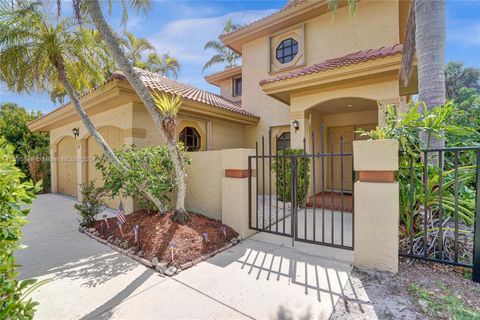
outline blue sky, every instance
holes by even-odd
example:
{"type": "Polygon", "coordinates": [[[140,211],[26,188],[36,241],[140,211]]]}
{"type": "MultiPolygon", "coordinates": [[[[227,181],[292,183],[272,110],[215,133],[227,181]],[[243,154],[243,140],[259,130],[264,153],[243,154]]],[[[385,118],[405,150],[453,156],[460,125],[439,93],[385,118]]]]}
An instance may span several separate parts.
{"type": "MultiPolygon", "coordinates": [[[[253,0],[236,1],[230,0],[206,1],[158,0],[153,2],[153,10],[146,16],[137,16],[131,14],[126,29],[141,37],[147,38],[155,47],[159,53],[168,52],[179,60],[181,64],[181,68],[178,80],[188,84],[218,93],[217,88],[206,83],[203,78],[202,67],[213,53],[203,50],[204,43],[211,39],[215,39],[222,30],[226,21],[231,17],[234,22],[242,24],[254,21],[277,10],[282,7],[286,0],[257,1],[253,0]]],[[[466,65],[480,67],[480,21],[479,17],[480,7],[480,0],[475,1],[451,0],[447,2],[447,38],[446,61],[463,61],[466,65]]],[[[15,102],[29,109],[47,112],[55,107],[46,94],[15,94],[7,91],[5,87],[0,84],[0,103],[7,102],[15,102]]],[[[120,31],[120,17],[114,12],[110,18],[111,24],[120,31]]],[[[221,69],[221,66],[208,70],[207,74],[221,69]]],[[[64,12],[68,12],[69,3],[66,1],[64,12]]]]}

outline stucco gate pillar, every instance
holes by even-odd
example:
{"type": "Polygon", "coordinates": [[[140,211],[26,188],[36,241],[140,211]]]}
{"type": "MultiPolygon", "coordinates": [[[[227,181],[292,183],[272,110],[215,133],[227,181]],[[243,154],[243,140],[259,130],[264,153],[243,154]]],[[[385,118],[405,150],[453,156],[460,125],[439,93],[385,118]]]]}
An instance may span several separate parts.
{"type": "MultiPolygon", "coordinates": [[[[255,156],[255,150],[249,149],[229,149],[227,150],[222,150],[222,169],[224,169],[225,175],[222,179],[222,222],[235,230],[244,239],[256,233],[249,229],[248,192],[248,156],[255,156]]],[[[252,176],[252,209],[254,213],[256,209],[255,206],[256,202],[254,199],[256,192],[254,188],[256,184],[256,178],[252,176]]],[[[256,163],[252,160],[252,166],[256,163]]],[[[255,170],[253,166],[251,171],[255,170]]]]}
{"type": "Polygon", "coordinates": [[[355,230],[354,245],[354,265],[359,267],[396,273],[398,269],[399,229],[399,184],[395,179],[395,171],[398,171],[398,160],[399,144],[397,140],[378,140],[374,141],[353,141],[354,170],[358,172],[358,180],[354,185],[354,226],[355,230]]]}

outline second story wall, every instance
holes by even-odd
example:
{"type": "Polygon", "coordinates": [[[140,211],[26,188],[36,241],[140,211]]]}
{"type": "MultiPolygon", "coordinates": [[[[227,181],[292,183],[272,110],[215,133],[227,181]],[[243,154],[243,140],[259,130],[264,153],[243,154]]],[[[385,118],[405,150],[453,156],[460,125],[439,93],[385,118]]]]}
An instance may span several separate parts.
{"type": "Polygon", "coordinates": [[[325,60],[338,57],[358,51],[379,48],[383,46],[390,46],[399,43],[399,10],[397,1],[359,1],[356,12],[353,16],[348,13],[348,9],[344,7],[339,9],[334,13],[330,12],[313,19],[306,21],[305,26],[306,63],[309,65],[321,62],[325,60]]]}
{"type": "Polygon", "coordinates": [[[248,126],[246,132],[246,139],[247,147],[254,148],[256,140],[260,142],[262,134],[267,138],[268,131],[271,126],[289,125],[288,117],[289,109],[287,105],[265,94],[259,85],[259,81],[269,77],[270,64],[269,61],[269,37],[263,37],[246,44],[242,47],[242,59],[243,63],[242,70],[243,88],[242,103],[242,107],[260,117],[260,120],[257,126],[248,126]]]}

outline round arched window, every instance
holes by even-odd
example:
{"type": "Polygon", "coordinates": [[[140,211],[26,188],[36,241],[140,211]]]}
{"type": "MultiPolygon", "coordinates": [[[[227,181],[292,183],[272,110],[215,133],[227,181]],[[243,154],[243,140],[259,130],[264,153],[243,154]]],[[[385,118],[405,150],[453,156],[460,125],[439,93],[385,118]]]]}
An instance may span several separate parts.
{"type": "Polygon", "coordinates": [[[195,128],[191,127],[186,127],[180,132],[179,137],[179,141],[183,143],[185,147],[186,151],[198,151],[200,150],[201,142],[201,138],[199,134],[195,128]]]}
{"type": "Polygon", "coordinates": [[[298,51],[298,42],[292,38],[288,38],[288,39],[283,40],[279,45],[276,50],[276,59],[281,63],[287,63],[293,60],[293,58],[297,55],[298,51]]]}
{"type": "Polygon", "coordinates": [[[291,139],[290,134],[290,132],[283,132],[277,139],[277,152],[282,150],[290,148],[291,139]]]}

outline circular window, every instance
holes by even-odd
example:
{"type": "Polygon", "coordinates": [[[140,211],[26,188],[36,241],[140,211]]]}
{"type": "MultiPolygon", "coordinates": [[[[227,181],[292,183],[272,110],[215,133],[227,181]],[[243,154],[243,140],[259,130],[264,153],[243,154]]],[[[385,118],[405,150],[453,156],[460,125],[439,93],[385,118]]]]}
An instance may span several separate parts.
{"type": "Polygon", "coordinates": [[[292,38],[288,38],[288,39],[283,40],[279,45],[276,50],[276,59],[281,63],[287,63],[293,60],[293,58],[297,55],[298,51],[298,42],[292,38]]]}
{"type": "Polygon", "coordinates": [[[201,140],[200,136],[196,129],[192,127],[186,127],[180,132],[179,137],[179,141],[183,143],[185,147],[186,151],[192,152],[193,151],[198,151],[200,150],[201,140]]]}

